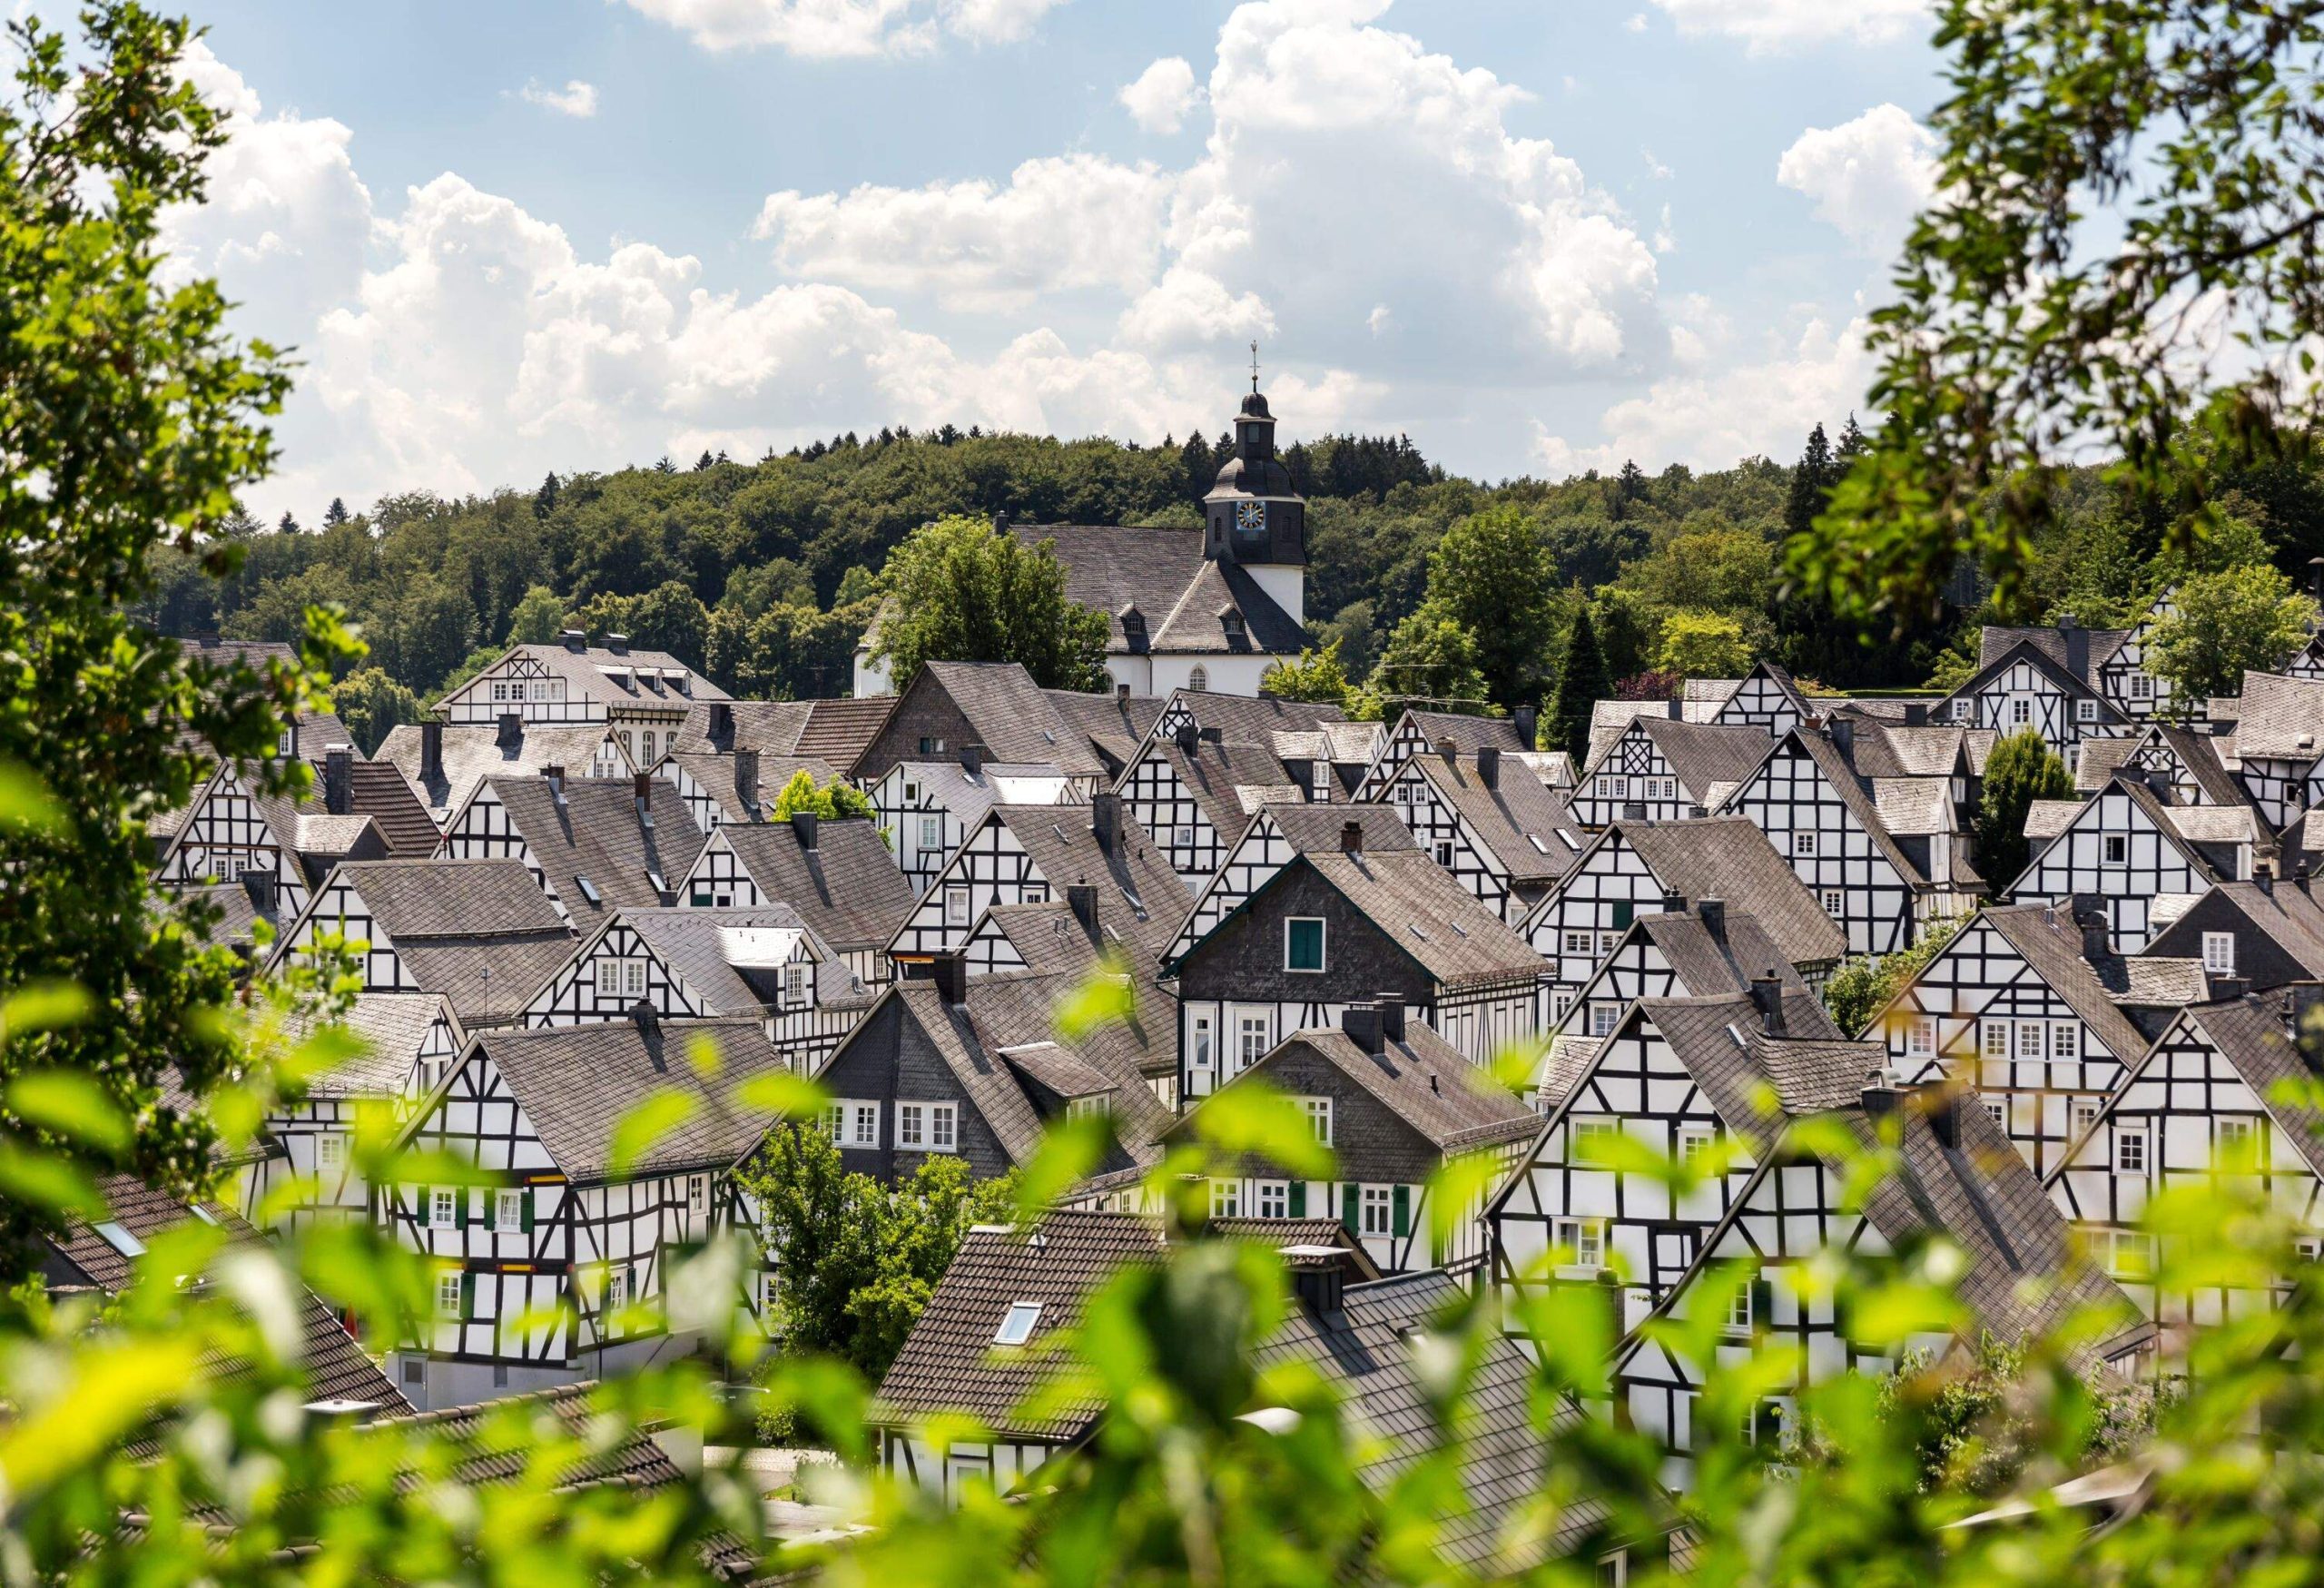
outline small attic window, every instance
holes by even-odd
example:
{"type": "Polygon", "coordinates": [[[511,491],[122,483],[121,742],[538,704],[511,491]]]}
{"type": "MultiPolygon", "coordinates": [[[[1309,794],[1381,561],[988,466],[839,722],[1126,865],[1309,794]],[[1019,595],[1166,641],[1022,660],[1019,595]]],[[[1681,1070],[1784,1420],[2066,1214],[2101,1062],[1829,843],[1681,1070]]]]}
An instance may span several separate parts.
{"type": "Polygon", "coordinates": [[[1041,735],[1046,742],[1054,745],[1057,742],[1055,734],[1050,730],[1044,728],[1040,730],[1041,735]]]}
{"type": "Polygon", "coordinates": [[[1537,852],[1545,855],[1549,853],[1546,845],[1538,834],[1528,832],[1525,835],[1529,842],[1537,852]]]}
{"type": "Polygon", "coordinates": [[[193,1218],[204,1224],[216,1228],[221,1227],[219,1219],[202,1203],[195,1203],[191,1206],[190,1210],[193,1218]]]}
{"type": "Polygon", "coordinates": [[[1033,1332],[1042,1309],[1042,1303],[1019,1301],[1010,1306],[993,1338],[996,1345],[1015,1346],[1026,1344],[1033,1332]]]}
{"type": "Polygon", "coordinates": [[[1748,1047],[1746,1041],[1736,1025],[1728,1021],[1724,1027],[1726,1033],[1737,1048],[1741,1049],[1748,1047]]]}
{"type": "Polygon", "coordinates": [[[1570,849],[1579,853],[1582,846],[1577,837],[1570,831],[1562,826],[1555,830],[1560,840],[1567,845],[1570,849]]]}
{"type": "Polygon", "coordinates": [[[1429,942],[1428,932],[1416,923],[1411,923],[1410,929],[1413,935],[1423,942],[1429,942]]]}
{"type": "Polygon", "coordinates": [[[602,905],[602,894],[591,880],[585,876],[576,875],[576,882],[586,901],[594,908],[602,905]]]}
{"type": "Polygon", "coordinates": [[[104,1221],[94,1225],[94,1232],[119,1254],[132,1259],[144,1255],[147,1249],[143,1242],[117,1222],[104,1221]]]}

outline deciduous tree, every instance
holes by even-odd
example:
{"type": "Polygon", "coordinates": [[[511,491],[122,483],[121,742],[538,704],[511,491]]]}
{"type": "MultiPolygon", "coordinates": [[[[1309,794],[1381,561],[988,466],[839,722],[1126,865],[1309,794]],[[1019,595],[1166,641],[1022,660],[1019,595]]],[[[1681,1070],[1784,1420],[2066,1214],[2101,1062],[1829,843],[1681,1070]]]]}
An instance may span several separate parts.
{"type": "Polygon", "coordinates": [[[957,515],[929,525],[910,535],[890,557],[883,577],[888,596],[878,622],[872,657],[885,664],[896,687],[901,690],[925,660],[1018,662],[1043,686],[1088,691],[1100,690],[1109,626],[1106,614],[1072,601],[1067,595],[1065,571],[1047,539],[1029,546],[979,518],[957,515]]]}
{"type": "Polygon", "coordinates": [[[2024,830],[2029,807],[2034,801],[2074,798],[2073,779],[2062,760],[2035,729],[2024,728],[2003,737],[1988,755],[1974,830],[1976,867],[1997,894],[2008,888],[2028,862],[2028,846],[2024,830]]]}

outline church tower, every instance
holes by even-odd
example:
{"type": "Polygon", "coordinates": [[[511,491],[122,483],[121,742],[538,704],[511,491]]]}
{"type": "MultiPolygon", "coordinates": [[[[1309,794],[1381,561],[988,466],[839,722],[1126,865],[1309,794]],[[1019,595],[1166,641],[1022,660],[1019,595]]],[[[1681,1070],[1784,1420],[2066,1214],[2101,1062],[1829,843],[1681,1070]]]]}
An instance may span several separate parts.
{"type": "Polygon", "coordinates": [[[1235,449],[1219,469],[1214,488],[1204,498],[1206,558],[1244,569],[1297,623],[1304,623],[1305,501],[1293,488],[1287,470],[1275,454],[1275,420],[1258,388],[1255,349],[1252,390],[1243,399],[1234,424],[1235,449]]]}

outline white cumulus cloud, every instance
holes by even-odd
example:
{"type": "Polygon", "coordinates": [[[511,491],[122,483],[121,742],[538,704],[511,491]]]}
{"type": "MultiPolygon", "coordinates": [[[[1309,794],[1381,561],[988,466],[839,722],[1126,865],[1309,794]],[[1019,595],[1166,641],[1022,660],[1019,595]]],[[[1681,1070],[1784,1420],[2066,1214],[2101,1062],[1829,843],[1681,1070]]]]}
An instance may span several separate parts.
{"type": "Polygon", "coordinates": [[[1883,44],[1927,27],[1927,0],[1856,0],[1847,5],[1833,5],[1825,0],[1653,0],[1686,36],[1717,35],[1739,39],[1752,54],[1764,54],[1834,42],[1883,44]]]}
{"type": "Polygon", "coordinates": [[[1048,12],[1065,0],[625,0],[641,14],[682,30],[700,46],[714,51],[771,47],[807,58],[838,58],[925,53],[949,35],[973,44],[1006,44],[1024,38],[1048,12]]]}
{"type": "Polygon", "coordinates": [[[1777,166],[1777,182],[1810,198],[1817,216],[1839,230],[1857,252],[1879,259],[1892,254],[1935,190],[1936,138],[1897,104],[1885,103],[1846,123],[1827,129],[1808,129],[1783,153],[1777,166]]]}
{"type": "Polygon", "coordinates": [[[1191,64],[1181,57],[1166,57],[1153,62],[1137,79],[1122,87],[1116,95],[1140,128],[1163,134],[1177,133],[1201,96],[1191,64]]]}
{"type": "Polygon", "coordinates": [[[576,119],[586,119],[595,115],[598,106],[598,94],[596,86],[581,79],[569,80],[562,89],[546,87],[536,81],[528,82],[518,93],[518,96],[527,103],[576,119]]]}

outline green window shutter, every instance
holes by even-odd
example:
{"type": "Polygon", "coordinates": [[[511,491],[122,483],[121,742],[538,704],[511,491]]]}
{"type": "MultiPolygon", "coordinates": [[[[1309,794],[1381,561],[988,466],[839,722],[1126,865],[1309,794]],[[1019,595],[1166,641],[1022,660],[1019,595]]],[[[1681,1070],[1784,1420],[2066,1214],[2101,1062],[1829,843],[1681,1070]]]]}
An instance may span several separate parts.
{"type": "Polygon", "coordinates": [[[456,1228],[466,1229],[469,1224],[470,1215],[470,1195],[468,1187],[455,1188],[456,1205],[456,1228]]]}
{"type": "Polygon", "coordinates": [[[1410,1187],[1397,1184],[1392,1190],[1392,1233],[1399,1238],[1410,1233],[1410,1187]]]}
{"type": "Polygon", "coordinates": [[[474,1274],[465,1273],[461,1277],[459,1312],[460,1318],[465,1319],[474,1317],[475,1286],[476,1282],[474,1274]]]}
{"type": "Polygon", "coordinates": [[[535,1227],[535,1191],[528,1187],[522,1192],[521,1209],[521,1228],[523,1233],[531,1234],[535,1227]]]}
{"type": "Polygon", "coordinates": [[[1772,1326],[1772,1310],[1773,1285],[1768,1278],[1758,1278],[1751,1281],[1751,1304],[1752,1320],[1755,1327],[1768,1327],[1772,1326]]]}
{"type": "Polygon", "coordinates": [[[1342,1203],[1344,1226],[1352,1235],[1360,1233],[1360,1188],[1353,1182],[1343,1185],[1342,1203]]]}
{"type": "Polygon", "coordinates": [[[1631,901],[1620,901],[1614,903],[1612,909],[1612,920],[1615,929],[1626,929],[1633,923],[1636,905],[1631,901]]]}
{"type": "Polygon", "coordinates": [[[1293,1218],[1302,1218],[1305,1216],[1306,1207],[1306,1182],[1295,1180],[1290,1183],[1288,1193],[1288,1215],[1293,1218]]]}
{"type": "Polygon", "coordinates": [[[488,1189],[486,1192],[483,1213],[485,1228],[495,1231],[498,1230],[497,1215],[498,1194],[497,1189],[488,1189]]]}

